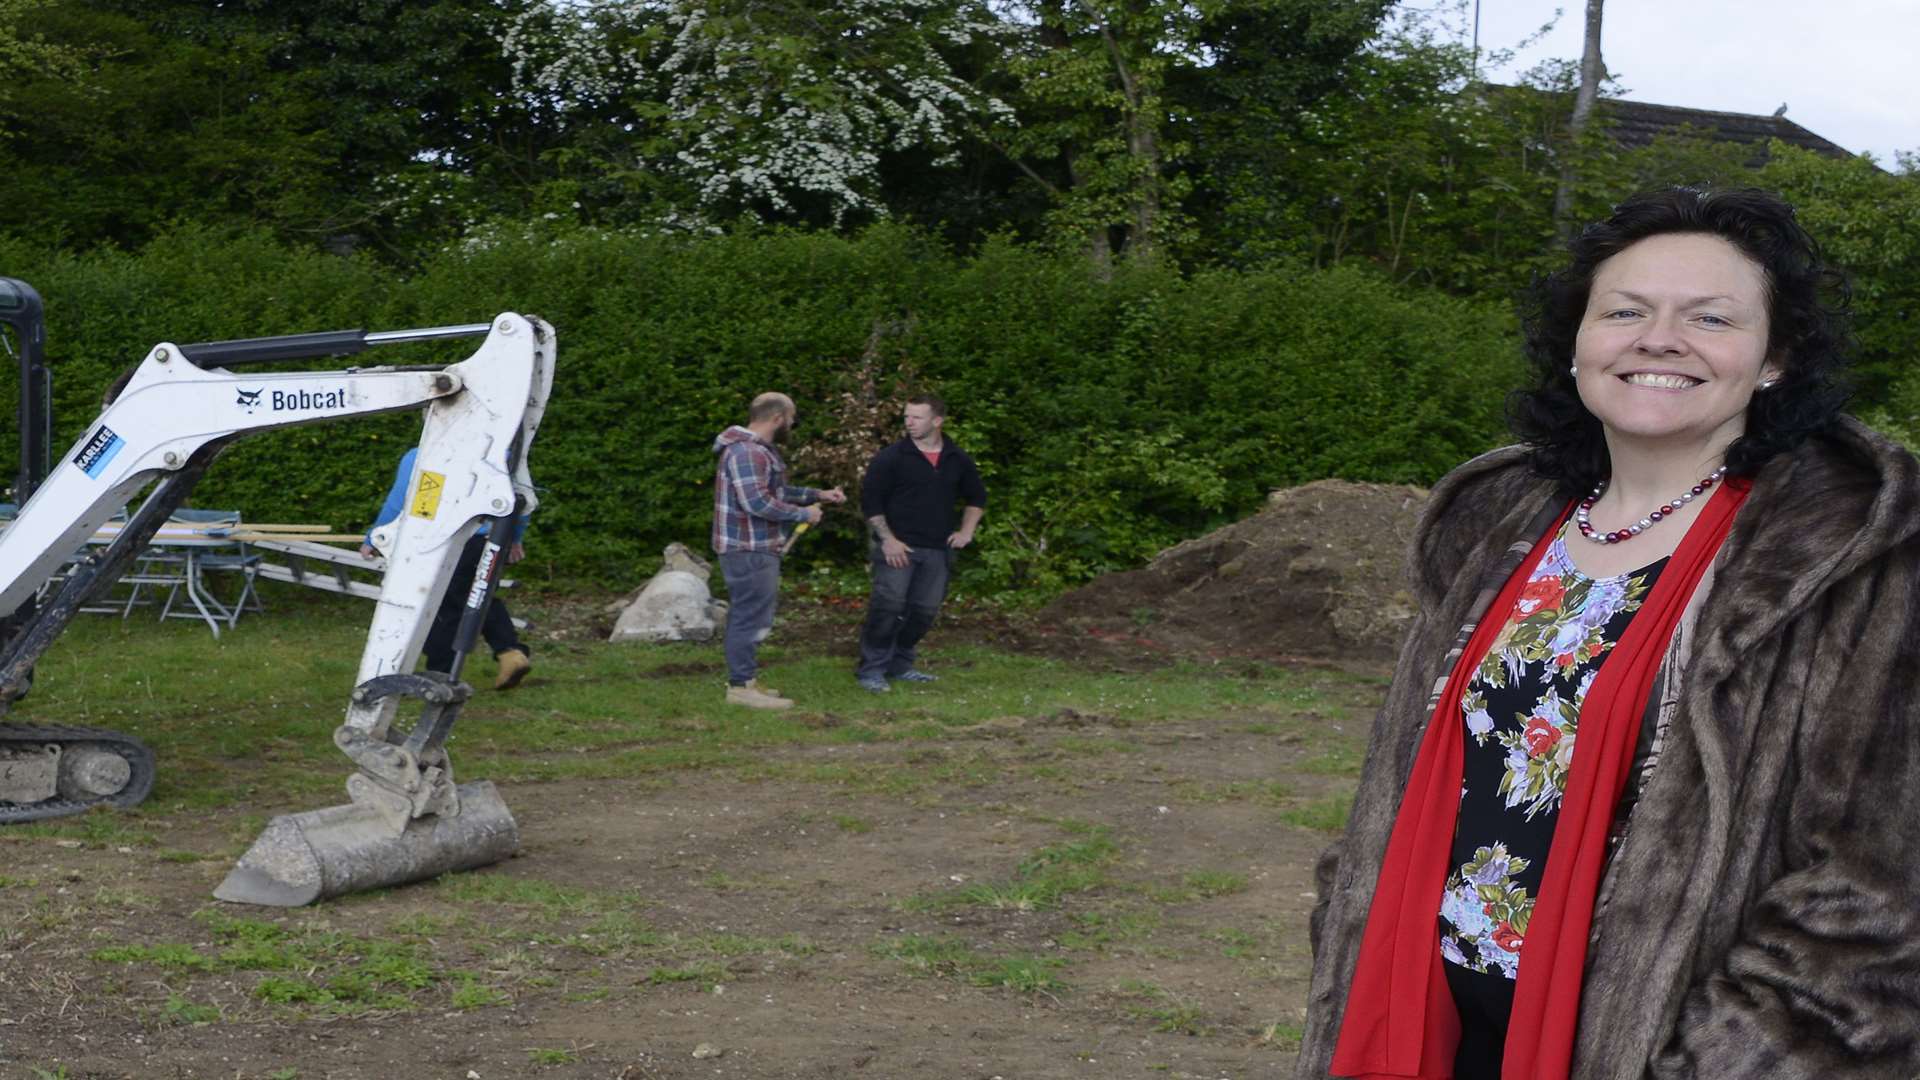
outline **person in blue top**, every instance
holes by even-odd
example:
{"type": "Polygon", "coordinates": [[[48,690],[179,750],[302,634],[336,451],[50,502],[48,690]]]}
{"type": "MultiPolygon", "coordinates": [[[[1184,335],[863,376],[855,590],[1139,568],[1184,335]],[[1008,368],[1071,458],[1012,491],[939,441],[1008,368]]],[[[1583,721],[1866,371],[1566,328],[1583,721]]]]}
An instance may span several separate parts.
{"type": "MultiPolygon", "coordinates": [[[[466,544],[458,560],[448,587],[431,625],[422,653],[428,670],[446,673],[452,665],[454,644],[463,613],[465,596],[470,588],[489,530],[485,521],[466,544]]],[[[481,627],[481,635],[494,654],[498,665],[494,689],[507,690],[518,686],[531,670],[530,650],[519,639],[506,605],[496,593],[491,599],[481,627]]],[[[374,522],[360,548],[361,555],[371,558],[377,554],[371,543],[371,529],[397,519],[403,508],[418,452],[418,447],[408,450],[399,461],[394,481],[374,522]]],[[[520,539],[525,527],[525,518],[514,518],[512,539],[504,554],[509,566],[525,557],[520,539]]]]}

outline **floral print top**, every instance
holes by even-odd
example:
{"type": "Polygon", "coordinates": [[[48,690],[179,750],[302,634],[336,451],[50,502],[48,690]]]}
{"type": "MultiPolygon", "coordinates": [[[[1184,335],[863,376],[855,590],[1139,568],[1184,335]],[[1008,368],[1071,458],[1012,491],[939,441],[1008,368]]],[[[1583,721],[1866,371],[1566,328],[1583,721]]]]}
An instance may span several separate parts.
{"type": "MultiPolygon", "coordinates": [[[[1580,707],[1600,668],[1649,592],[1667,560],[1616,577],[1590,578],[1576,569],[1568,556],[1562,532],[1551,541],[1463,696],[1465,755],[1463,788],[1447,883],[1438,917],[1442,957],[1457,968],[1449,982],[1460,983],[1466,971],[1497,980],[1514,980],[1576,747],[1580,707]]],[[[1484,988],[1510,998],[1511,983],[1484,988]]]]}

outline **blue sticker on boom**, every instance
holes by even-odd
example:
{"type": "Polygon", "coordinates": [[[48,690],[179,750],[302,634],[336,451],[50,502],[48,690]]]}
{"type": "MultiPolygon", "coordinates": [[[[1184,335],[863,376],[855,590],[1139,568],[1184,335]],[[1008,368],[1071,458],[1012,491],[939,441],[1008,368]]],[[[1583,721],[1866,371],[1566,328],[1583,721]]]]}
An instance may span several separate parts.
{"type": "Polygon", "coordinates": [[[73,460],[89,476],[97,479],[125,445],[125,440],[103,424],[89,437],[73,460]]]}

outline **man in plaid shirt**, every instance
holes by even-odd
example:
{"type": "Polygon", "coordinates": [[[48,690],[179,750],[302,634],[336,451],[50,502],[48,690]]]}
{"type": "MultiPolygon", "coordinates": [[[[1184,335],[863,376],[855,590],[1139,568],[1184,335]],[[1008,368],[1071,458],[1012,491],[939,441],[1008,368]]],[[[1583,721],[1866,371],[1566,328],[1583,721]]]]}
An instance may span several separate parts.
{"type": "Polygon", "coordinates": [[[712,541],[729,593],[729,612],[723,641],[729,681],[727,702],[762,709],[788,709],[794,702],[757,683],[757,649],[773,625],[781,557],[792,525],[820,522],[823,512],[818,503],[843,503],[846,495],[838,488],[823,490],[786,484],[786,466],[775,448],[797,421],[797,410],[788,395],[769,391],[752,400],[747,426],[731,425],[714,440],[713,450],[718,457],[714,487],[715,496],[712,541]]]}

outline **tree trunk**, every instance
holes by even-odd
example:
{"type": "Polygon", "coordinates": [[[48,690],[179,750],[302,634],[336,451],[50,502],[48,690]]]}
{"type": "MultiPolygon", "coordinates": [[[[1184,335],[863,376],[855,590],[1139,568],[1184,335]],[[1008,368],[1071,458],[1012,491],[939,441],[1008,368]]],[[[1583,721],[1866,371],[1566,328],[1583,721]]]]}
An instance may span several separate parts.
{"type": "Polygon", "coordinates": [[[1567,127],[1566,147],[1562,158],[1554,205],[1554,220],[1562,242],[1568,242],[1573,236],[1572,204],[1573,189],[1576,178],[1574,160],[1580,140],[1587,127],[1596,102],[1599,85],[1605,73],[1601,50],[1602,17],[1604,0],[1587,0],[1584,45],[1574,106],[1567,127]]]}
{"type": "Polygon", "coordinates": [[[1147,93],[1136,78],[1109,20],[1101,24],[1100,32],[1112,63],[1124,104],[1123,114],[1128,150],[1129,199],[1132,210],[1126,253],[1130,260],[1143,261],[1152,259],[1157,254],[1161,211],[1161,154],[1158,137],[1158,119],[1153,113],[1153,104],[1146,100],[1147,93]]]}
{"type": "MultiPolygon", "coordinates": [[[[1086,251],[1092,268],[1099,280],[1106,281],[1111,280],[1113,268],[1113,254],[1107,223],[1095,222],[1088,230],[1086,251]]],[[[1083,187],[1083,182],[1073,154],[1070,150],[1064,155],[1071,185],[1076,190],[1083,187]]]]}
{"type": "Polygon", "coordinates": [[[1158,233],[1161,208],[1159,177],[1160,157],[1157,134],[1152,119],[1132,110],[1128,118],[1130,151],[1137,177],[1134,195],[1134,220],[1126,254],[1133,261],[1149,261],[1156,255],[1158,248],[1158,233]]]}
{"type": "MultiPolygon", "coordinates": [[[[1037,9],[1040,13],[1039,40],[1047,49],[1070,50],[1074,44],[1067,27],[1069,22],[1066,10],[1066,0],[1042,0],[1037,9]]],[[[1084,250],[1094,273],[1102,281],[1111,280],[1113,265],[1113,253],[1107,225],[1101,221],[1089,227],[1084,250]]],[[[1073,148],[1062,149],[1061,157],[1067,176],[1067,192],[1083,191],[1085,181],[1073,148]]],[[[1057,200],[1064,194],[1049,187],[1049,194],[1057,200]]]]}

